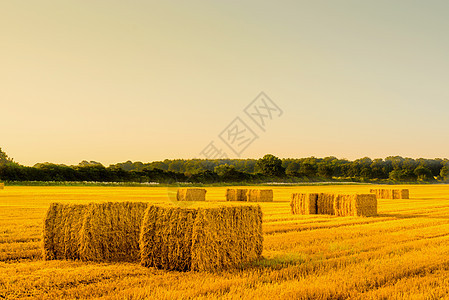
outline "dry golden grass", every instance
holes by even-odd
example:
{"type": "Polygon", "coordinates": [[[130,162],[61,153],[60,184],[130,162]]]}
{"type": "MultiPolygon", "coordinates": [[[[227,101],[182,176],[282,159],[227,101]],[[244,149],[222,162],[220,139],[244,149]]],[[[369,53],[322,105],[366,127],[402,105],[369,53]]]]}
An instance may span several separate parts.
{"type": "MultiPolygon", "coordinates": [[[[367,193],[372,186],[355,185],[346,186],[274,187],[274,202],[262,202],[264,242],[263,259],[239,269],[217,272],[175,272],[142,267],[137,263],[103,263],[59,260],[43,261],[41,253],[42,227],[45,214],[51,202],[82,204],[91,202],[130,201],[162,204],[167,202],[167,188],[51,187],[7,187],[0,194],[0,298],[12,299],[29,297],[40,299],[71,299],[75,298],[130,299],[222,298],[229,299],[308,299],[312,298],[329,299],[435,299],[448,298],[449,291],[449,185],[412,185],[404,187],[410,190],[411,199],[378,199],[378,217],[341,217],[326,215],[292,215],[289,204],[292,193],[367,193]]],[[[208,201],[225,201],[225,188],[208,188],[208,201]]]]}

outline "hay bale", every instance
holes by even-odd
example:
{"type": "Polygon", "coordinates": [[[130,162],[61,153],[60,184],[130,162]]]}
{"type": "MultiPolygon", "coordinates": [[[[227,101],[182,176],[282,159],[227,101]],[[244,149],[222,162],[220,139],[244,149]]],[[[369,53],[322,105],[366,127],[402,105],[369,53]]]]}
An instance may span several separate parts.
{"type": "Polygon", "coordinates": [[[80,259],[80,252],[79,252],[80,240],[79,232],[82,226],[84,213],[87,208],[87,205],[64,204],[52,203],[49,208],[44,219],[43,234],[43,256],[44,260],[63,259],[80,259]]]}
{"type": "Polygon", "coordinates": [[[3,190],[4,188],[4,183],[0,183],[0,190],[3,190]]]}
{"type": "Polygon", "coordinates": [[[197,213],[197,209],[193,209],[174,207],[167,207],[151,206],[146,210],[140,236],[141,253],[141,265],[148,267],[154,267],[162,269],[185,271],[189,270],[191,266],[191,255],[192,235],[194,223],[197,213]]]}
{"type": "Polygon", "coordinates": [[[248,189],[247,192],[247,201],[250,202],[272,202],[273,200],[273,190],[271,189],[248,189]]]}
{"type": "Polygon", "coordinates": [[[293,193],[291,196],[291,201],[290,203],[292,214],[300,214],[304,215],[315,214],[317,213],[317,202],[318,194],[314,193],[293,193]]]}
{"type": "Polygon", "coordinates": [[[262,213],[259,206],[239,206],[231,207],[225,206],[201,208],[186,208],[149,206],[144,216],[140,239],[141,247],[141,265],[149,267],[155,267],[163,269],[183,271],[191,270],[212,271],[238,266],[256,259],[261,256],[263,239],[262,232],[262,213]]]}
{"type": "Polygon", "coordinates": [[[334,206],[335,216],[363,216],[368,217],[377,215],[377,199],[376,195],[372,194],[339,194],[335,196],[334,206]]]}
{"type": "Polygon", "coordinates": [[[140,226],[147,203],[118,202],[116,203],[94,203],[83,205],[52,203],[49,208],[44,220],[43,233],[43,256],[45,260],[58,259],[75,259],[99,261],[134,261],[139,260],[139,243],[140,226]]]}
{"type": "Polygon", "coordinates": [[[317,214],[323,214],[334,215],[335,213],[334,208],[334,204],[335,194],[329,193],[319,193],[317,199],[316,206],[317,214]]]}
{"type": "Polygon", "coordinates": [[[143,217],[148,204],[136,202],[109,202],[107,203],[90,203],[85,212],[82,227],[80,231],[80,259],[87,261],[138,261],[140,258],[140,250],[139,243],[140,229],[143,217]]]}
{"type": "Polygon", "coordinates": [[[206,189],[196,188],[181,188],[177,190],[177,201],[206,201],[206,189]]]}
{"type": "Polygon", "coordinates": [[[226,200],[229,201],[248,201],[248,199],[247,195],[248,189],[229,189],[229,187],[226,191],[226,200]]]}
{"type": "Polygon", "coordinates": [[[378,199],[409,199],[409,190],[407,189],[370,189],[370,193],[374,193],[378,199]]]}

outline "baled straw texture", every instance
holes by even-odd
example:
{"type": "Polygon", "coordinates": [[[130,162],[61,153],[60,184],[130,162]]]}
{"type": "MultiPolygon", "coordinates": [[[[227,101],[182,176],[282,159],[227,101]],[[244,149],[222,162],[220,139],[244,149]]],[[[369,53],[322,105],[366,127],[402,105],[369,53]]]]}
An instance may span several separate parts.
{"type": "Polygon", "coordinates": [[[65,204],[54,203],[50,205],[44,220],[43,237],[43,256],[45,260],[56,259],[79,259],[89,261],[134,261],[139,260],[139,238],[141,221],[147,205],[146,203],[124,202],[114,203],[93,203],[85,205],[65,204]]]}
{"type": "Polygon", "coordinates": [[[317,202],[318,194],[314,193],[293,193],[291,196],[291,201],[290,203],[292,214],[300,214],[304,215],[315,214],[317,213],[317,202]]]}
{"type": "Polygon", "coordinates": [[[91,261],[137,261],[140,257],[139,239],[142,220],[148,204],[136,202],[111,202],[107,203],[91,203],[85,213],[83,224],[80,234],[80,256],[82,260],[91,261]]]}
{"type": "Polygon", "coordinates": [[[376,194],[377,198],[380,199],[409,199],[409,190],[407,189],[370,189],[370,193],[372,193],[376,194]]]}
{"type": "Polygon", "coordinates": [[[377,215],[377,200],[376,195],[372,194],[339,194],[335,196],[334,206],[335,216],[363,216],[368,217],[377,215]]]}
{"type": "Polygon", "coordinates": [[[192,253],[192,270],[205,271],[212,271],[238,267],[255,260],[261,256],[263,248],[262,221],[262,212],[260,206],[241,206],[237,207],[199,208],[193,232],[192,253]]]}
{"type": "Polygon", "coordinates": [[[196,188],[179,188],[177,191],[177,201],[206,201],[206,189],[196,188]]]}
{"type": "Polygon", "coordinates": [[[334,207],[334,202],[335,194],[327,193],[319,193],[317,199],[317,214],[324,214],[333,215],[335,214],[334,207]]]}
{"type": "Polygon", "coordinates": [[[229,187],[226,191],[226,200],[229,201],[248,201],[248,197],[247,194],[248,190],[246,189],[229,189],[229,187]]]}
{"type": "Polygon", "coordinates": [[[149,267],[154,267],[162,269],[185,271],[189,270],[191,266],[191,256],[192,234],[194,225],[194,221],[197,214],[197,210],[184,208],[172,207],[161,207],[151,205],[146,211],[142,224],[142,228],[140,237],[141,253],[141,265],[149,267]]]}
{"type": "Polygon", "coordinates": [[[87,208],[87,205],[66,204],[52,203],[48,210],[44,220],[43,233],[43,256],[44,260],[63,259],[79,259],[80,237],[79,233],[82,226],[84,213],[87,208]]]}
{"type": "Polygon", "coordinates": [[[182,271],[192,270],[211,271],[234,267],[242,265],[260,257],[262,250],[262,213],[259,206],[240,206],[230,207],[226,206],[199,208],[186,208],[150,206],[145,213],[140,240],[141,244],[141,262],[143,266],[182,271]]]}
{"type": "Polygon", "coordinates": [[[272,202],[273,200],[273,190],[271,189],[248,189],[247,192],[247,201],[250,202],[272,202]]]}

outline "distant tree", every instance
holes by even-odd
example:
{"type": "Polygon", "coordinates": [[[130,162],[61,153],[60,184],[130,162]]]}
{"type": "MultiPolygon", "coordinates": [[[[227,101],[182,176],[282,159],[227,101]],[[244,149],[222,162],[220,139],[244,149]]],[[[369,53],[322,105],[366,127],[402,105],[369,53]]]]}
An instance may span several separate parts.
{"type": "Polygon", "coordinates": [[[282,166],[282,160],[275,156],[270,154],[267,154],[262,158],[257,161],[256,166],[259,171],[263,174],[267,176],[284,176],[285,174],[285,170],[282,166]]]}
{"type": "Polygon", "coordinates": [[[414,171],[414,173],[419,181],[430,181],[434,180],[434,177],[430,169],[426,167],[422,166],[418,166],[414,171]]]}

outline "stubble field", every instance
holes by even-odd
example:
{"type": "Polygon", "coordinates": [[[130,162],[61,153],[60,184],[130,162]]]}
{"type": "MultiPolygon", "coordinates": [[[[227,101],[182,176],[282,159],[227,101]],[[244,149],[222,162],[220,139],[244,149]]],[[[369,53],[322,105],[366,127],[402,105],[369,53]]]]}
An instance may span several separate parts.
{"type": "MultiPolygon", "coordinates": [[[[161,187],[7,187],[0,191],[0,298],[12,299],[31,298],[44,299],[48,298],[157,299],[193,298],[258,299],[358,299],[441,299],[449,296],[449,185],[413,185],[400,187],[410,189],[411,200],[379,200],[378,217],[341,217],[318,215],[306,216],[292,215],[289,208],[290,195],[294,192],[368,192],[373,185],[274,187],[275,203],[260,203],[264,214],[264,244],[263,259],[240,269],[216,273],[188,272],[172,272],[142,267],[137,263],[88,263],[77,261],[42,261],[41,254],[42,221],[50,202],[83,203],[109,201],[135,201],[162,202],[171,201],[174,189],[161,187]]],[[[210,187],[206,198],[211,201],[224,201],[225,187],[210,187]]]]}

